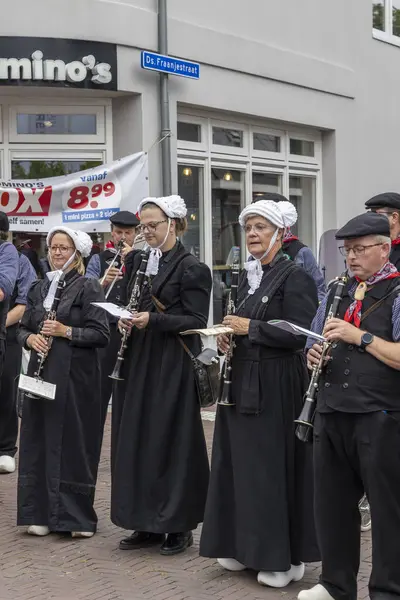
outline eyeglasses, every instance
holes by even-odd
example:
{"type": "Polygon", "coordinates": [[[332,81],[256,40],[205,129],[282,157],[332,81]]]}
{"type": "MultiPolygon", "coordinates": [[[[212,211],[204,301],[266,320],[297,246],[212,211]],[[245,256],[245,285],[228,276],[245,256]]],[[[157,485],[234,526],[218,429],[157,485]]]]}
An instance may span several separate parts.
{"type": "Polygon", "coordinates": [[[136,229],[138,233],[143,233],[147,230],[150,233],[154,233],[156,230],[159,224],[166,222],[167,222],[167,219],[166,219],[155,222],[149,223],[146,225],[139,225],[136,229]]]}
{"type": "Polygon", "coordinates": [[[339,247],[339,251],[343,256],[348,257],[351,251],[353,251],[353,252],[356,257],[364,255],[367,248],[371,248],[377,246],[381,246],[384,244],[382,243],[375,243],[377,244],[367,245],[358,245],[353,247],[349,247],[343,246],[339,247]]]}
{"type": "Polygon", "coordinates": [[[74,250],[74,248],[73,247],[61,246],[51,246],[48,250],[52,253],[54,253],[58,251],[62,254],[64,254],[68,253],[69,250],[74,250]]]}
{"type": "Polygon", "coordinates": [[[271,228],[267,225],[265,225],[261,223],[257,223],[254,225],[247,225],[243,226],[243,231],[244,231],[246,235],[250,233],[251,233],[253,229],[257,234],[261,234],[265,232],[267,230],[271,230],[271,228]]]}

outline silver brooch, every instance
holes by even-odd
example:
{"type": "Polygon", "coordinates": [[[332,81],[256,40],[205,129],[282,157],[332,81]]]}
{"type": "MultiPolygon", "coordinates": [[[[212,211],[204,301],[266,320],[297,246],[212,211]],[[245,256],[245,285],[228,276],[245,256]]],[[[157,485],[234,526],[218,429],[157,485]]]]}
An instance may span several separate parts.
{"type": "Polygon", "coordinates": [[[269,299],[268,296],[264,296],[263,298],[262,296],[262,303],[267,303],[269,299]]]}

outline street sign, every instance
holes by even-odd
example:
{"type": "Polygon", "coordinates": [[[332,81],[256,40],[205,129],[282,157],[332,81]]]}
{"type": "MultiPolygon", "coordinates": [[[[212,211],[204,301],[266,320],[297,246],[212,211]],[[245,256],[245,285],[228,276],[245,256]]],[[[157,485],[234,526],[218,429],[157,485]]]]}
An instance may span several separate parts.
{"type": "Polygon", "coordinates": [[[142,51],[141,56],[141,67],[144,69],[195,79],[200,79],[200,65],[197,63],[172,57],[146,51],[142,51]]]}

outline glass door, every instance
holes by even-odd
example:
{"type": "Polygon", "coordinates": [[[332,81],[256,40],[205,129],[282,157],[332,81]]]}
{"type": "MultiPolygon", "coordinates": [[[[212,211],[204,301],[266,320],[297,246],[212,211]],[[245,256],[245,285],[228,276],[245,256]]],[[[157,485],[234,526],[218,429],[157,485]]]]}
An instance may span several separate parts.
{"type": "Polygon", "coordinates": [[[243,171],[221,168],[211,168],[212,206],[212,243],[213,259],[212,263],[213,271],[213,319],[215,324],[221,323],[226,309],[226,302],[230,289],[232,253],[234,249],[241,246],[241,231],[238,220],[239,215],[245,203],[245,175],[243,171]]]}
{"type": "Polygon", "coordinates": [[[289,199],[295,206],[298,213],[298,220],[295,226],[291,228],[293,234],[298,236],[302,242],[311,248],[316,252],[316,193],[317,181],[316,176],[295,174],[290,174],[289,179],[289,199]]]}
{"type": "Polygon", "coordinates": [[[189,251],[200,260],[204,262],[204,217],[203,213],[204,199],[204,172],[203,167],[187,164],[178,164],[178,193],[185,201],[188,213],[187,214],[188,228],[181,240],[187,250],[189,251]]]}

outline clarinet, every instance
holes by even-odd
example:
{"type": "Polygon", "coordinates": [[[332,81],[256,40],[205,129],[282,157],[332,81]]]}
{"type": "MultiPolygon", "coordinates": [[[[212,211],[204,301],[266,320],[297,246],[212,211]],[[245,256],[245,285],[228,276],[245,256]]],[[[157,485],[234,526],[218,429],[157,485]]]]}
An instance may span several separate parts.
{"type": "MultiPolygon", "coordinates": [[[[221,381],[219,397],[217,403],[224,406],[232,406],[235,404],[232,399],[231,395],[232,381],[232,368],[231,364],[232,360],[233,352],[235,346],[234,339],[234,334],[229,334],[229,347],[227,352],[226,352],[221,381]]],[[[231,288],[229,294],[226,312],[226,316],[235,314],[240,270],[239,265],[239,257],[236,257],[232,266],[231,277],[232,275],[231,288]]]]}
{"type": "MultiPolygon", "coordinates": [[[[149,255],[148,251],[146,251],[141,253],[141,261],[140,266],[136,274],[130,299],[126,309],[133,314],[139,310],[146,273],[146,271],[149,255]]],[[[114,380],[121,381],[124,379],[121,375],[121,369],[124,358],[125,351],[128,345],[128,341],[131,332],[124,329],[122,335],[121,344],[117,355],[117,359],[113,371],[109,377],[114,380]]]]}
{"type": "MultiPolygon", "coordinates": [[[[44,320],[56,320],[58,306],[59,306],[62,291],[64,287],[65,273],[62,273],[57,286],[54,299],[52,305],[50,309],[46,314],[44,320]]],[[[46,336],[42,334],[42,338],[43,337],[47,343],[48,349],[46,353],[38,353],[38,361],[36,369],[33,376],[35,379],[42,380],[42,374],[45,362],[50,351],[52,344],[53,340],[53,336],[46,336]]],[[[31,398],[36,398],[37,396],[28,392],[26,395],[31,398]]],[[[43,324],[43,320],[39,328],[39,334],[43,324]]]]}
{"type": "MultiPolygon", "coordinates": [[[[331,347],[331,342],[324,341],[322,347],[322,352],[319,360],[312,370],[310,382],[304,398],[304,404],[300,416],[294,421],[297,425],[295,432],[296,436],[300,441],[307,442],[311,441],[311,437],[316,409],[316,402],[320,378],[326,363],[326,359],[331,347]]],[[[324,324],[324,329],[329,319],[337,316],[339,306],[343,296],[344,289],[348,279],[346,270],[341,276],[335,279],[336,285],[335,293],[326,318],[324,324]]]]}

